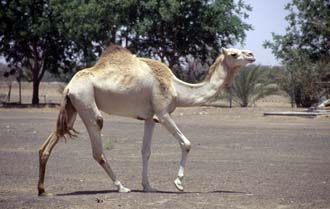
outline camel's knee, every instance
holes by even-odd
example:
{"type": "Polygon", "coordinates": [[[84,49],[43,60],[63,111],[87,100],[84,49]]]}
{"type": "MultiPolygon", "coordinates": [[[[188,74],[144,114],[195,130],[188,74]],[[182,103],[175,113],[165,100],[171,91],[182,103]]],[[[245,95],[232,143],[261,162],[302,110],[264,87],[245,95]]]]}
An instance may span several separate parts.
{"type": "Polygon", "coordinates": [[[182,149],[188,153],[190,152],[191,148],[191,142],[189,141],[187,141],[182,144],[181,145],[182,149]]]}
{"type": "Polygon", "coordinates": [[[106,161],[106,160],[103,154],[95,153],[93,153],[93,157],[95,161],[97,161],[100,165],[104,165],[106,161]]]}
{"type": "Polygon", "coordinates": [[[90,109],[83,109],[81,112],[81,113],[83,117],[82,118],[85,123],[86,127],[94,127],[98,129],[98,130],[102,130],[104,121],[102,116],[97,109],[93,108],[88,108],[90,109]]]}
{"type": "Polygon", "coordinates": [[[103,127],[103,120],[102,116],[98,115],[96,118],[96,123],[98,126],[101,131],[103,127]]]}
{"type": "Polygon", "coordinates": [[[151,153],[150,147],[149,149],[147,148],[142,148],[142,149],[141,153],[143,158],[149,160],[151,153]]]}
{"type": "Polygon", "coordinates": [[[38,152],[39,152],[39,156],[40,158],[43,154],[44,149],[40,148],[38,152]]]}
{"type": "Polygon", "coordinates": [[[40,161],[45,162],[43,161],[47,161],[50,155],[50,153],[49,152],[45,152],[45,150],[41,149],[39,149],[39,157],[40,161]]]}

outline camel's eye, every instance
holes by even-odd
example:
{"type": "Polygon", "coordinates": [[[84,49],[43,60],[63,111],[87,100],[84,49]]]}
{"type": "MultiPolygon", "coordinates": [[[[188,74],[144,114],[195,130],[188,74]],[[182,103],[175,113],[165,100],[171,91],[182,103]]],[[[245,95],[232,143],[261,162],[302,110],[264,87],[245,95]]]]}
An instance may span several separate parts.
{"type": "Polygon", "coordinates": [[[236,53],[234,53],[230,55],[233,57],[236,58],[238,57],[238,54],[236,53]]]}

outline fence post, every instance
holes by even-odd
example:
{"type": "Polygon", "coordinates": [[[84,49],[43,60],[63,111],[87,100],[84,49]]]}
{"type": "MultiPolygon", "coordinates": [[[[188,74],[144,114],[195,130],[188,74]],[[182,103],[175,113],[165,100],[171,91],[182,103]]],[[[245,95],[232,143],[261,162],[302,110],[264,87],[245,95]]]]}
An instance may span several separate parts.
{"type": "Polygon", "coordinates": [[[291,107],[294,108],[295,94],[294,86],[293,71],[289,71],[290,73],[290,91],[291,103],[291,107]]]}
{"type": "Polygon", "coordinates": [[[227,90],[229,93],[229,108],[232,108],[232,83],[227,89],[227,90]]]}

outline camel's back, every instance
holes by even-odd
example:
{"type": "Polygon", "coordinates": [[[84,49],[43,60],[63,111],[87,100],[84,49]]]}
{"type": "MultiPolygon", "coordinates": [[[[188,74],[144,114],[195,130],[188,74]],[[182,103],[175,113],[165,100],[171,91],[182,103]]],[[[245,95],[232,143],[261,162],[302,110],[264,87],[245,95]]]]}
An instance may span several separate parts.
{"type": "Polygon", "coordinates": [[[81,70],[73,77],[69,84],[73,90],[75,88],[87,87],[89,83],[93,86],[94,90],[114,94],[122,94],[126,95],[128,94],[132,95],[137,91],[139,92],[151,89],[155,79],[152,72],[146,63],[142,62],[126,49],[115,45],[110,45],[105,51],[93,67],[81,70]]]}
{"type": "Polygon", "coordinates": [[[165,93],[170,90],[173,75],[170,69],[164,64],[158,61],[146,58],[138,58],[126,49],[119,46],[114,45],[110,45],[104,52],[100,58],[95,65],[95,66],[87,70],[95,76],[96,83],[102,83],[104,80],[108,83],[112,83],[117,86],[122,86],[122,88],[141,87],[148,85],[153,85],[149,88],[155,88],[159,87],[162,92],[165,93]]]}

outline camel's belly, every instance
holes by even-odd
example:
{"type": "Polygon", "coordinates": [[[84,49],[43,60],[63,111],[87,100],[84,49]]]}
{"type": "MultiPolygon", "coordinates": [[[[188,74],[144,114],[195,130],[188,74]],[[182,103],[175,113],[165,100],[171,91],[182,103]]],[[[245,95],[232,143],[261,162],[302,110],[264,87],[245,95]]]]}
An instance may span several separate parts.
{"type": "Polygon", "coordinates": [[[96,102],[99,109],[106,113],[116,115],[136,118],[140,119],[144,119],[152,117],[154,115],[152,106],[150,98],[150,93],[146,90],[133,90],[131,91],[120,92],[112,91],[95,91],[96,102]]]}

